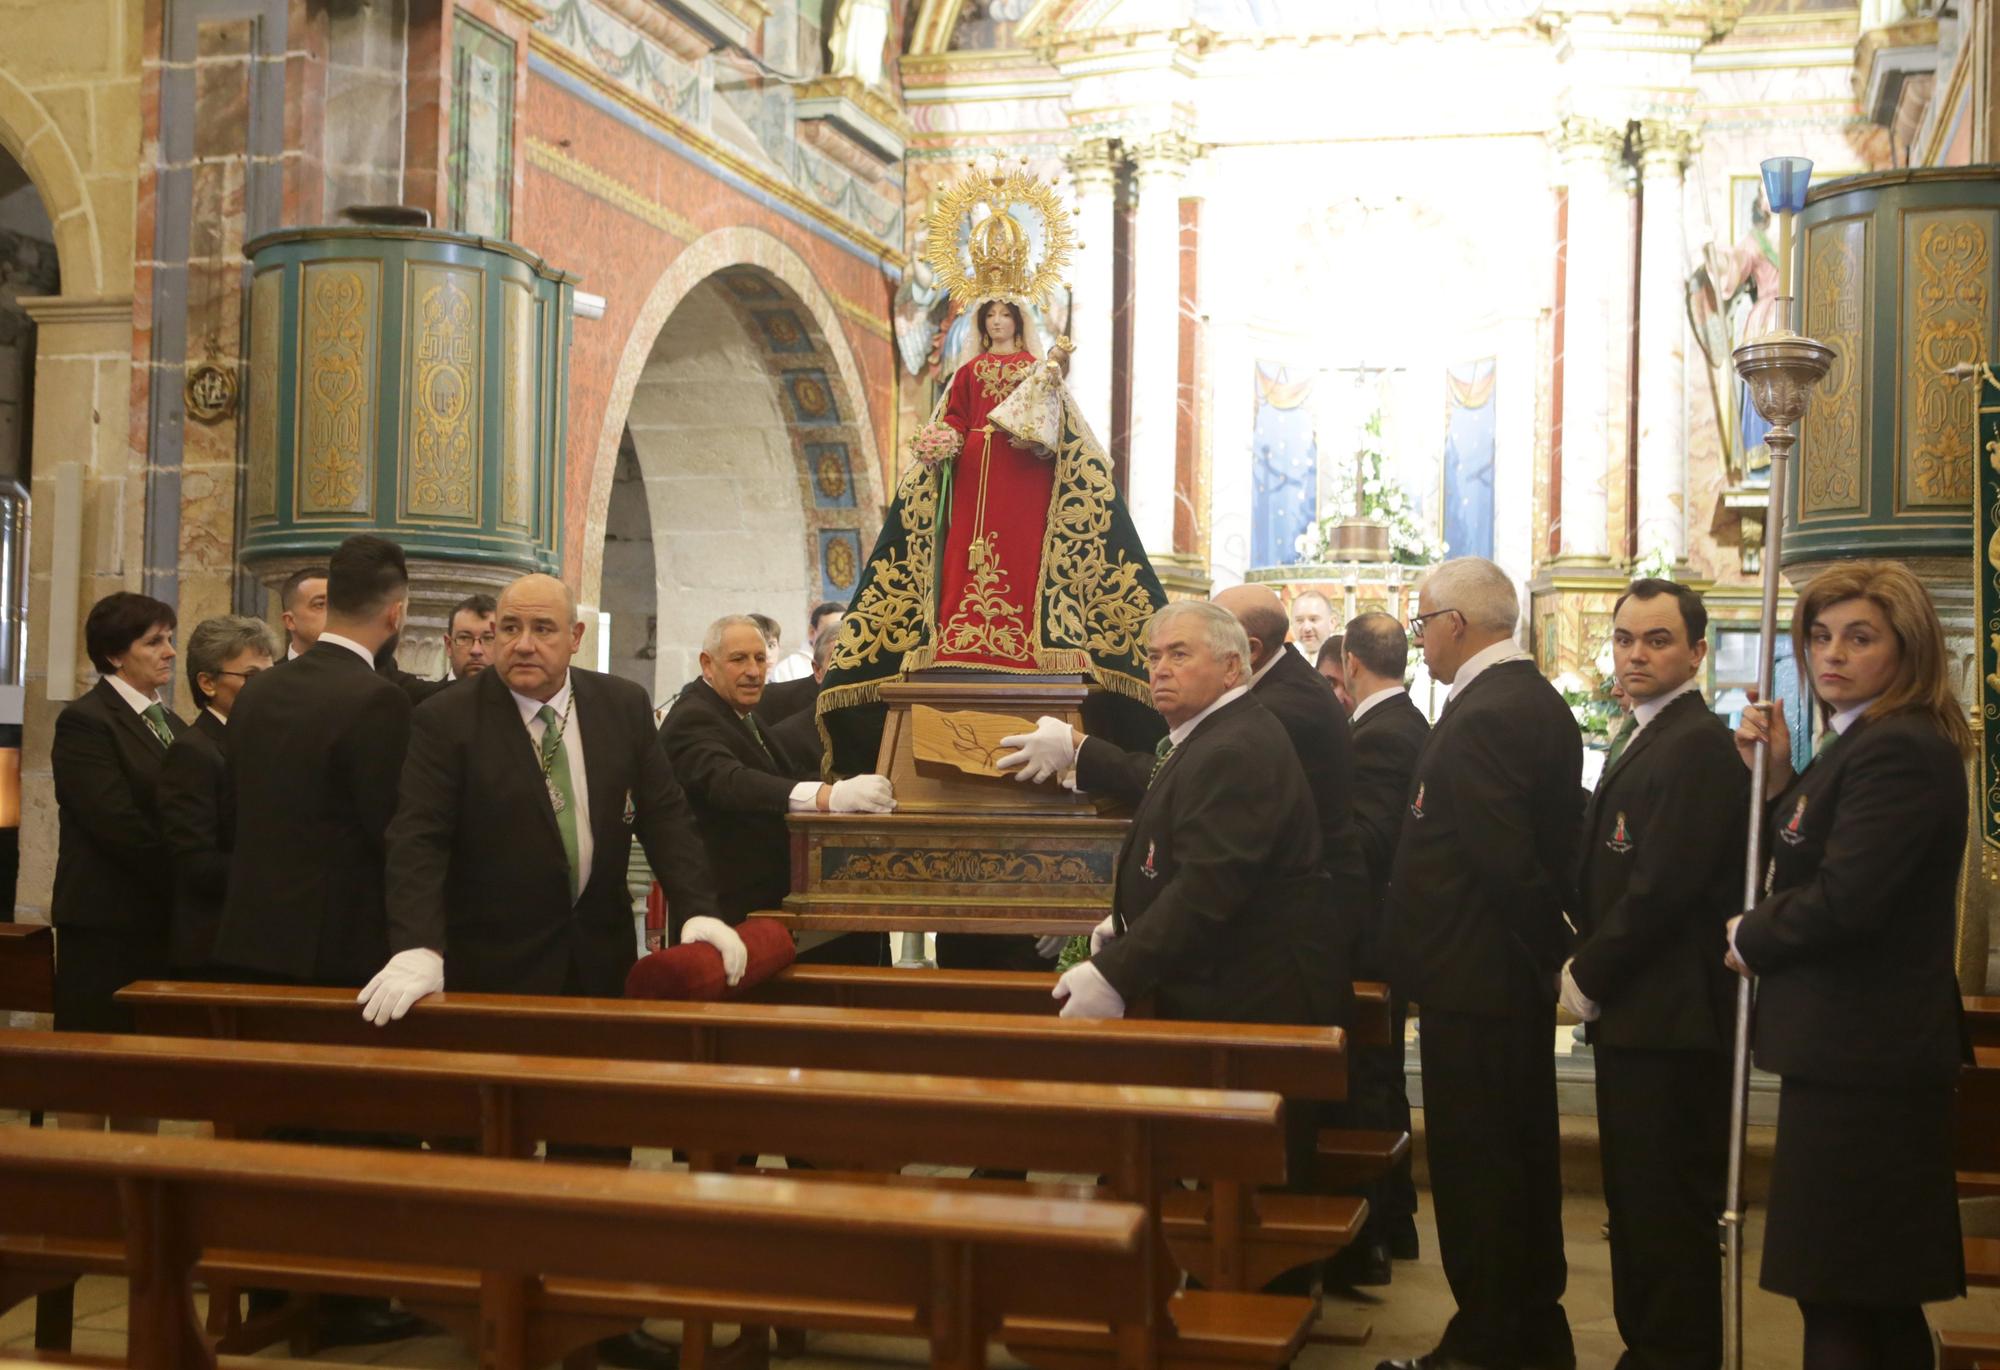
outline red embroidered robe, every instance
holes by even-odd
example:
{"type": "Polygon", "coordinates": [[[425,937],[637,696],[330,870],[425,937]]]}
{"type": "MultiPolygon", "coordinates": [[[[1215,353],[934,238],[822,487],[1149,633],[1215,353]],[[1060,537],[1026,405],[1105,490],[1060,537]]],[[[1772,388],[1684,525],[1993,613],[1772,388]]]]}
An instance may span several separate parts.
{"type": "Polygon", "coordinates": [[[983,353],[959,368],[953,380],[942,421],[965,437],[952,474],[949,509],[940,540],[938,616],[933,662],[970,667],[1006,667],[1034,671],[1039,609],[1037,599],[1054,477],[1054,461],[1034,455],[991,426],[987,417],[1039,363],[1031,353],[1022,351],[1000,356],[983,353]]]}

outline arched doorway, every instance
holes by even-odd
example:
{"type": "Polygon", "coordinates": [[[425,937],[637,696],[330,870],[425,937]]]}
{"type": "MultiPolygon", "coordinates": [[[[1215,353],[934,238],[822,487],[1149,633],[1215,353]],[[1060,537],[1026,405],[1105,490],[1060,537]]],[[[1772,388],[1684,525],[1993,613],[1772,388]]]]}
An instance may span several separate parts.
{"type": "Polygon", "coordinates": [[[810,604],[849,595],[881,511],[866,411],[849,380],[854,367],[823,303],[817,311],[777,269],[739,263],[721,267],[682,286],[636,370],[601,509],[585,526],[597,543],[597,605],[611,616],[610,669],[646,685],[657,704],[666,704],[698,673],[701,639],[708,622],[725,613],[764,612],[781,623],[786,652],[800,644],[810,604]]]}

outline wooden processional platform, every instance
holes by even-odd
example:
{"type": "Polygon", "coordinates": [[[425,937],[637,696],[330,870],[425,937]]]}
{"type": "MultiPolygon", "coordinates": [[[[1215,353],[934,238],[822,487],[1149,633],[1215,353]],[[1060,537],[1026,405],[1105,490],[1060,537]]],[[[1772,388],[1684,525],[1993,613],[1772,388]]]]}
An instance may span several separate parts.
{"type": "Polygon", "coordinates": [[[959,672],[939,672],[883,685],[888,710],[877,768],[894,786],[898,810],[888,815],[791,814],[792,890],[778,916],[797,930],[952,931],[1049,934],[1087,932],[1110,911],[1115,861],[1129,820],[1103,814],[1093,801],[1053,780],[1027,784],[994,767],[1001,737],[1033,731],[1037,718],[1053,714],[1078,727],[1088,687],[1080,676],[967,679],[959,672]]]}

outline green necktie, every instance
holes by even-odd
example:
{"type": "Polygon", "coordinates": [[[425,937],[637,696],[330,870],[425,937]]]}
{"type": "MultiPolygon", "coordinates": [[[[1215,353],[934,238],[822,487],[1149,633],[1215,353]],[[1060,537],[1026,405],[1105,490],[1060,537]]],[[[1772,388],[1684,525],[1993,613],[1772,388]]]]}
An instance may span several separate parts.
{"type": "Polygon", "coordinates": [[[1155,781],[1166,763],[1169,756],[1174,749],[1174,744],[1170,736],[1160,738],[1155,747],[1156,762],[1149,776],[1148,787],[1155,781]]]}
{"type": "Polygon", "coordinates": [[[155,701],[142,712],[142,717],[150,729],[163,746],[170,748],[175,740],[173,732],[169,726],[167,712],[162,704],[155,701]]]}
{"type": "Polygon", "coordinates": [[[1824,731],[1816,743],[1813,751],[1812,760],[1816,761],[1831,751],[1841,738],[1841,733],[1829,726],[1824,731]]]}
{"type": "Polygon", "coordinates": [[[1635,717],[1628,715],[1610,742],[1604,770],[1608,771],[1621,756],[1638,729],[1635,717]]]}
{"type": "Polygon", "coordinates": [[[578,883],[580,855],[571,777],[560,721],[553,708],[544,703],[537,716],[545,725],[540,747],[541,761],[570,873],[570,886],[573,903],[579,893],[578,883]]]}
{"type": "Polygon", "coordinates": [[[775,757],[761,733],[754,714],[744,715],[744,722],[751,736],[765,755],[775,763],[775,757]]]}

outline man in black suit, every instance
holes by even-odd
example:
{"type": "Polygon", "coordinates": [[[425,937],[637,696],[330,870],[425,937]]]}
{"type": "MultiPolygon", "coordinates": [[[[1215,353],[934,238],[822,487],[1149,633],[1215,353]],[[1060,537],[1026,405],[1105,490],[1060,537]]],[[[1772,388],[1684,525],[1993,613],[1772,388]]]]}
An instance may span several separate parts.
{"type": "Polygon", "coordinates": [[[1233,615],[1212,603],[1178,602],[1159,610],[1147,629],[1153,703],[1171,727],[1155,755],[1126,752],[1099,738],[1080,739],[1059,718],[1043,717],[1034,733],[1009,738],[1000,764],[1034,781],[1074,764],[1079,788],[1139,797],[1118,861],[1112,913],[1092,935],[1093,956],[1064,974],[1055,991],[1065,1017],[1120,1017],[1132,1000],[1152,995],[1161,1018],[1309,1024],[1331,1023],[1339,1005],[1329,973],[1338,955],[1327,923],[1332,891],[1320,861],[1318,824],[1309,787],[1282,725],[1248,693],[1250,643],[1233,615]]]}
{"type": "Polygon", "coordinates": [[[497,632],[495,622],[498,604],[493,596],[476,592],[459,601],[448,616],[446,641],[447,663],[446,681],[464,680],[480,674],[491,665],[496,646],[497,632]]]}
{"type": "Polygon", "coordinates": [[[1351,737],[1345,712],[1330,683],[1297,652],[1285,650],[1289,621],[1279,597],[1266,587],[1246,584],[1221,591],[1213,601],[1232,614],[1243,628],[1250,646],[1249,695],[1280,721],[1308,783],[1320,838],[1320,867],[1328,876],[1330,900],[1327,915],[1336,958],[1328,968],[1338,1024],[1351,1022],[1354,954],[1364,923],[1366,875],[1352,813],[1353,763],[1351,737]]]}
{"type": "MultiPolygon", "coordinates": [[[[765,687],[769,645],[756,622],[747,615],[728,615],[709,625],[699,657],[701,677],[686,687],[669,712],[659,735],[665,752],[686,791],[717,882],[717,905],[721,918],[733,926],[755,911],[779,908],[790,887],[790,841],[784,815],[791,812],[886,813],[894,810],[893,792],[885,776],[864,775],[829,783],[795,778],[801,766],[772,745],[753,711],[765,687]]],[[[669,940],[678,942],[685,915],[669,897],[669,940]]]]}
{"type": "Polygon", "coordinates": [[[231,716],[227,764],[236,820],[229,884],[214,952],[216,963],[265,981],[360,987],[389,957],[383,878],[386,829],[394,812],[412,705],[406,693],[374,671],[376,651],[399,631],[405,611],[408,572],[398,545],[365,533],[344,541],[329,568],[327,623],[314,645],[282,668],[261,674],[243,689],[231,716]]]}
{"type": "Polygon", "coordinates": [[[1626,1350],[1622,1370],[1708,1370],[1722,1361],[1720,1262],[1716,1234],[1726,1181],[1734,1005],[1734,979],[1723,964],[1726,924],[1741,908],[1745,832],[1731,817],[1746,812],[1748,780],[1727,727],[1710,711],[1700,692],[1707,614],[1698,594],[1669,580],[1636,580],[1615,605],[1612,644],[1616,677],[1633,706],[1633,722],[1587,805],[1572,908],[1582,940],[1560,976],[1560,1002],[1587,1025],[1594,1052],[1598,1123],[1610,1232],[1614,1309],[1626,1350]]]}
{"type": "MultiPolygon", "coordinates": [[[[1408,1133],[1412,1123],[1406,1083],[1404,1034],[1408,998],[1396,988],[1388,950],[1384,914],[1390,866],[1406,812],[1418,759],[1430,727],[1404,687],[1409,642],[1402,624],[1388,613],[1370,612],[1350,620],[1343,634],[1344,674],[1354,705],[1350,723],[1353,743],[1355,827],[1367,874],[1368,920],[1357,957],[1357,978],[1391,984],[1391,1035],[1386,1046],[1356,1046],[1351,1053],[1349,1098],[1356,1126],[1408,1133]]],[[[1395,1259],[1416,1260],[1419,1246],[1414,1219],[1417,1200],[1408,1153],[1370,1193],[1369,1231],[1395,1259]]]]}
{"type": "Polygon", "coordinates": [[[274,664],[271,629],[260,619],[224,615],[200,623],[185,645],[187,679],[200,711],[189,729],[178,737],[163,761],[158,795],[162,832],[173,858],[175,892],[170,957],[176,976],[198,979],[210,964],[227,888],[235,816],[226,775],[227,722],[242,686],[274,664]]]}
{"type": "Polygon", "coordinates": [[[1384,1370],[1439,1370],[1462,1366],[1572,1370],[1576,1356],[1561,1299],[1565,1286],[1551,988],[1566,952],[1565,895],[1581,812],[1581,737],[1572,714],[1513,638],[1520,598],[1504,570],[1481,558],[1458,558],[1433,569],[1423,582],[1414,627],[1433,678],[1451,685],[1446,705],[1420,756],[1391,872],[1388,913],[1399,988],[1420,1005],[1426,1141],[1443,1265],[1458,1308],[1435,1350],[1414,1360],[1383,1362],[1384,1370]]]}
{"type": "Polygon", "coordinates": [[[283,582],[279,594],[282,621],[286,637],[284,661],[296,659],[312,647],[325,627],[328,612],[327,589],[328,572],[325,566],[308,566],[295,571],[283,582]]]}
{"type": "MultiPolygon", "coordinates": [[[[717,922],[714,888],[686,798],[653,729],[650,705],[641,686],[572,666],[585,630],[566,586],[551,577],[532,574],[514,582],[498,600],[496,666],[418,709],[388,842],[390,944],[399,955],[442,956],[453,988],[481,992],[620,996],[637,947],[626,877],[631,842],[636,835],[676,910],[692,922],[717,922]]],[[[417,998],[397,992],[370,1009],[375,1022],[401,1016],[417,998]]]]}

